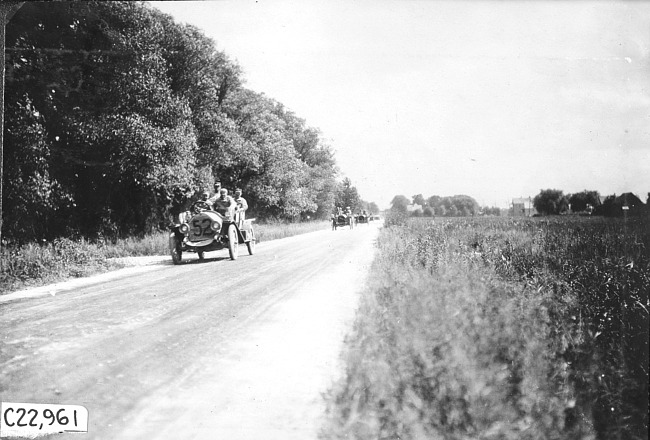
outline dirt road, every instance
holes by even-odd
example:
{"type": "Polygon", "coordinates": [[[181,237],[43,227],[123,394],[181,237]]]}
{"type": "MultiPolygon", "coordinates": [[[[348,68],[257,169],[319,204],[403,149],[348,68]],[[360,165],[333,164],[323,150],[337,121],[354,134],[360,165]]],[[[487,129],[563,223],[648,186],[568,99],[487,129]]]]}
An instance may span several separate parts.
{"type": "Polygon", "coordinates": [[[255,256],[248,256],[243,246],[238,261],[228,261],[226,251],[206,254],[206,261],[199,263],[193,254],[185,265],[162,265],[145,272],[46,296],[17,299],[0,303],[0,394],[2,401],[84,405],[89,411],[89,434],[55,434],[51,438],[98,439],[316,439],[325,404],[321,395],[341,372],[339,357],[345,333],[350,329],[358,295],[372,257],[377,227],[362,225],[353,230],[323,231],[257,245],[255,256]]]}

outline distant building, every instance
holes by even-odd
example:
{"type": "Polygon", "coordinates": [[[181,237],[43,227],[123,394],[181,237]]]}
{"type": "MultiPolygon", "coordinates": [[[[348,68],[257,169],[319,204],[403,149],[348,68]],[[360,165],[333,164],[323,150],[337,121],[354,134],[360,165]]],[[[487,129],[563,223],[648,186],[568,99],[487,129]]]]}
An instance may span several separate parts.
{"type": "Polygon", "coordinates": [[[529,217],[537,214],[532,202],[532,198],[512,198],[512,205],[510,215],[516,217],[529,217]]]}
{"type": "Polygon", "coordinates": [[[407,212],[411,213],[418,210],[422,211],[422,205],[416,204],[411,204],[407,205],[407,212]]]}

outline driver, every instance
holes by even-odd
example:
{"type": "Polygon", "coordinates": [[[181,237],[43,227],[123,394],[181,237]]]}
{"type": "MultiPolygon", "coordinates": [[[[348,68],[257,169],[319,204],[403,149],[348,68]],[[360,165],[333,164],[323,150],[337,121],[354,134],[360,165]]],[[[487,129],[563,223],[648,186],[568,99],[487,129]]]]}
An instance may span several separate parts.
{"type": "Polygon", "coordinates": [[[204,191],[201,195],[201,197],[198,201],[194,203],[193,207],[194,213],[198,213],[204,210],[213,210],[212,203],[209,199],[210,193],[209,195],[209,191],[204,191]]]}
{"type": "Polygon", "coordinates": [[[214,208],[219,214],[224,215],[228,212],[228,210],[232,208],[237,206],[237,204],[233,198],[228,195],[227,189],[223,188],[220,191],[220,196],[214,202],[214,208]]]}

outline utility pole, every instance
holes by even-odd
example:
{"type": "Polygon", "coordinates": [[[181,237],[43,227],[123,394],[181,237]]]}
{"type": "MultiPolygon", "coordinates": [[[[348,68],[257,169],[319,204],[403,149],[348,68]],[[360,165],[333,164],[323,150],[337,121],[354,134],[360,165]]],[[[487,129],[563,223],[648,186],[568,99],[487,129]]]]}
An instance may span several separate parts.
{"type": "Polygon", "coordinates": [[[2,238],[3,212],[2,203],[3,179],[4,171],[3,167],[4,153],[3,145],[4,137],[4,97],[5,75],[5,47],[6,25],[18,9],[22,6],[24,2],[14,1],[3,1],[0,5],[0,247],[2,244],[2,238]]]}

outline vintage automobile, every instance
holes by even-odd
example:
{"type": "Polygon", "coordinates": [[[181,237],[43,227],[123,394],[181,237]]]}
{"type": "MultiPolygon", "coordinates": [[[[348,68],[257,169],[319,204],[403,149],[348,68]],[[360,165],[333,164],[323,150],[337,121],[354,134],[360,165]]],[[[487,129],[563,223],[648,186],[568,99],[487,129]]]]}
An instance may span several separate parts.
{"type": "Polygon", "coordinates": [[[342,227],[348,226],[351,230],[354,226],[354,216],[349,216],[345,214],[339,214],[337,215],[332,215],[332,230],[336,230],[337,228],[342,227]]]}
{"type": "Polygon", "coordinates": [[[249,254],[253,255],[256,241],[252,224],[254,219],[240,220],[241,215],[234,207],[222,214],[213,210],[211,206],[204,202],[200,201],[194,203],[188,211],[179,214],[179,222],[171,226],[169,237],[170,253],[174,264],[181,264],[183,252],[194,252],[198,254],[199,260],[203,260],[205,252],[228,249],[230,258],[234,261],[238,256],[238,244],[246,244],[249,254]]]}
{"type": "Polygon", "coordinates": [[[372,216],[368,216],[367,214],[361,213],[356,216],[356,222],[360,224],[369,224],[369,220],[370,221],[372,216]]]}

